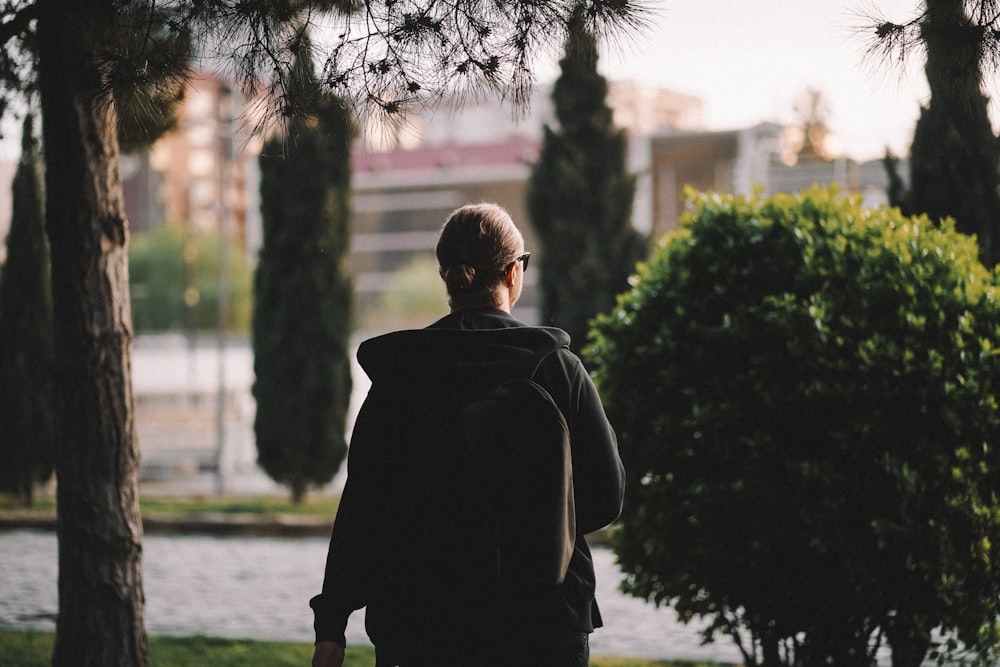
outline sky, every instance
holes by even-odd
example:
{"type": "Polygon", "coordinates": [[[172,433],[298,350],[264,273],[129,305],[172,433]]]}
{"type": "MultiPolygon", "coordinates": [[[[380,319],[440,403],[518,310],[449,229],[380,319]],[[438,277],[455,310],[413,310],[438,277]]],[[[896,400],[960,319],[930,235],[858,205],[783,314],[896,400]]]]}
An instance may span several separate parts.
{"type": "MultiPolygon", "coordinates": [[[[862,32],[863,14],[875,12],[900,23],[913,17],[919,0],[639,0],[652,8],[649,28],[606,46],[599,65],[607,78],[632,80],[699,97],[704,105],[702,119],[707,130],[741,129],[766,121],[793,124],[801,118],[794,108],[808,89],[819,89],[828,107],[829,147],[837,154],[861,160],[881,158],[888,146],[898,157],[907,155],[921,104],[927,102],[928,88],[923,71],[923,53],[913,53],[905,67],[864,57],[868,33],[862,32]]],[[[19,154],[19,127],[4,127],[8,140],[0,142],[0,155],[19,154]]],[[[1000,72],[985,91],[998,102],[991,106],[995,130],[1000,129],[1000,72]]],[[[536,70],[540,82],[558,77],[558,52],[536,70]]]]}
{"type": "MultiPolygon", "coordinates": [[[[630,79],[702,98],[703,120],[707,129],[740,129],[765,121],[795,123],[800,117],[794,108],[809,88],[820,90],[829,110],[827,121],[831,134],[831,147],[838,154],[861,160],[881,158],[888,146],[898,157],[907,155],[921,104],[927,102],[928,90],[923,71],[923,53],[915,52],[904,67],[864,57],[868,33],[861,32],[862,13],[876,11],[891,21],[903,22],[913,18],[918,0],[650,0],[655,8],[650,29],[618,44],[602,55],[599,68],[609,79],[630,79]]],[[[986,89],[991,98],[1000,98],[1000,85],[997,90],[986,89]]]]}

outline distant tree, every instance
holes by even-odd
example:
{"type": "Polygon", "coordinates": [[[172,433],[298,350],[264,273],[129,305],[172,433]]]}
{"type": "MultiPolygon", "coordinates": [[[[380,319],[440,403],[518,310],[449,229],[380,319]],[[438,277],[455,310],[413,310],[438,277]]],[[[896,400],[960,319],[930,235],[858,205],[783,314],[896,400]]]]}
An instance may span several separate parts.
{"type": "Polygon", "coordinates": [[[32,504],[34,484],[50,479],[54,468],[54,415],[52,303],[49,248],[44,229],[42,181],[39,150],[33,127],[33,116],[25,118],[22,133],[22,153],[13,182],[11,223],[7,240],[7,262],[0,280],[0,492],[11,493],[26,505],[32,504]]]}
{"type": "Polygon", "coordinates": [[[178,331],[182,329],[186,312],[184,278],[185,265],[184,252],[184,231],[180,224],[165,222],[152,231],[132,235],[128,253],[130,274],[129,276],[133,325],[137,332],[178,331]]]}
{"type": "Polygon", "coordinates": [[[882,161],[888,179],[887,194],[888,206],[899,208],[904,215],[908,216],[913,215],[912,207],[909,201],[909,194],[899,168],[899,160],[891,151],[887,149],[882,161]]]}
{"type": "MultiPolygon", "coordinates": [[[[190,323],[196,330],[215,330],[218,326],[220,236],[218,232],[198,232],[189,234],[177,223],[165,222],[152,231],[133,236],[129,251],[130,282],[133,322],[136,332],[182,331],[190,308],[193,316],[190,323]],[[185,294],[186,251],[189,255],[193,281],[185,294]]],[[[235,332],[249,333],[252,307],[252,280],[244,246],[239,240],[230,237],[228,251],[226,330],[235,332]]]]}
{"type": "Polygon", "coordinates": [[[983,92],[983,68],[1000,62],[1000,0],[924,0],[917,15],[907,23],[897,23],[875,16],[870,17],[875,28],[871,51],[899,60],[920,47],[926,54],[925,71],[931,95],[928,105],[922,109],[915,129],[910,158],[911,187],[907,197],[912,213],[925,213],[933,220],[954,217],[958,231],[976,235],[984,264],[992,266],[1000,262],[1000,194],[1000,143],[993,132],[988,110],[988,99],[983,92]]]}
{"type": "Polygon", "coordinates": [[[626,161],[627,136],[613,126],[613,113],[606,103],[607,81],[597,72],[598,54],[594,37],[579,20],[567,37],[561,71],[552,94],[558,126],[545,126],[542,153],[529,178],[527,197],[528,214],[541,242],[539,257],[543,321],[569,331],[574,349],[583,348],[591,317],[613,306],[617,294],[628,289],[628,277],[647,252],[646,239],[630,225],[636,178],[628,172],[626,161]]]}
{"type": "Polygon", "coordinates": [[[269,139],[259,160],[261,171],[261,208],[264,236],[255,278],[255,304],[253,322],[255,421],[258,462],[271,478],[289,487],[294,502],[301,502],[309,485],[322,485],[332,480],[346,455],[346,420],[351,391],[350,336],[353,287],[345,265],[350,233],[350,151],[354,125],[343,100],[321,92],[315,76],[308,37],[304,35],[290,87],[310,112],[291,119],[284,135],[269,139]]]}
{"type": "Polygon", "coordinates": [[[904,219],[896,209],[863,209],[860,201],[815,188],[806,193],[763,200],[715,196],[700,197],[679,231],[665,239],[616,308],[598,318],[589,355],[629,473],[625,507],[614,543],[628,593],[661,604],[672,604],[681,619],[707,618],[706,638],[726,634],[736,641],[747,666],[874,665],[876,648],[887,640],[895,667],[919,667],[929,653],[954,654],[958,641],[984,664],[998,664],[1000,596],[1000,410],[994,389],[1000,382],[1000,304],[992,274],[978,261],[975,240],[955,232],[950,221],[936,227],[925,217],[904,219]],[[934,646],[936,631],[942,631],[946,643],[934,646]]]}
{"type": "Polygon", "coordinates": [[[802,133],[802,141],[798,154],[799,160],[829,160],[829,152],[826,145],[829,134],[828,119],[830,111],[829,106],[821,90],[810,88],[803,92],[800,99],[795,105],[795,110],[799,116],[800,125],[802,133]]]}

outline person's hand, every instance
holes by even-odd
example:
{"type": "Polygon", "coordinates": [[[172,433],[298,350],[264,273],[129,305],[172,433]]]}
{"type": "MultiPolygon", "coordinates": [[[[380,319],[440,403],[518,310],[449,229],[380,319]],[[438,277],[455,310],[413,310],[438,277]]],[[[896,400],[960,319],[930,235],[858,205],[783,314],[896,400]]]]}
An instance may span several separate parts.
{"type": "Polygon", "coordinates": [[[312,663],[312,667],[342,667],[345,655],[345,649],[335,642],[331,641],[323,641],[316,643],[312,663]]]}

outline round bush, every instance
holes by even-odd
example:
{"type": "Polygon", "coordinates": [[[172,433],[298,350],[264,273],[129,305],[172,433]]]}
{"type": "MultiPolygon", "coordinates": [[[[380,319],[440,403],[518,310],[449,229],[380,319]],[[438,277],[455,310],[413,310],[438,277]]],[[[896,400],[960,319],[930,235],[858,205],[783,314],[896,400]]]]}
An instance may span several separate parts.
{"type": "Polygon", "coordinates": [[[925,218],[903,218],[896,209],[864,209],[860,200],[818,187],[801,195],[745,198],[698,196],[680,230],[664,239],[613,310],[596,320],[587,354],[617,433],[630,481],[616,546],[628,593],[674,607],[682,617],[705,616],[714,621],[707,633],[724,632],[738,639],[749,664],[797,655],[802,664],[861,664],[884,636],[902,665],[926,655],[935,627],[975,649],[995,645],[993,623],[1000,607],[1000,515],[997,450],[1000,440],[996,387],[1000,376],[1000,307],[993,275],[978,262],[975,239],[958,234],[949,221],[936,227],[925,218]]]}

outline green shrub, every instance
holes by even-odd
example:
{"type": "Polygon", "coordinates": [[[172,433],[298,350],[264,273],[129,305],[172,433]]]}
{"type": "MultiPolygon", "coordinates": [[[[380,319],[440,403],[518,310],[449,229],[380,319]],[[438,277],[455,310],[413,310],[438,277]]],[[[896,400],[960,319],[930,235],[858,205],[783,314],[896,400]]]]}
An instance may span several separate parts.
{"type": "Polygon", "coordinates": [[[918,665],[931,648],[931,631],[939,627],[974,649],[996,647],[994,621],[1000,608],[1000,516],[997,449],[1000,444],[996,383],[1000,376],[1000,305],[993,277],[978,261],[975,240],[956,233],[949,221],[936,228],[925,218],[903,218],[895,209],[863,209],[859,200],[817,187],[802,195],[747,199],[708,195],[697,199],[681,230],[664,239],[615,309],[596,320],[588,353],[612,422],[616,425],[629,478],[625,508],[615,543],[629,593],[662,604],[673,604],[681,618],[711,618],[707,637],[719,632],[737,637],[748,664],[865,664],[883,636],[891,646],[895,665],[918,665]]]}
{"type": "MultiPolygon", "coordinates": [[[[137,332],[183,331],[187,325],[200,330],[216,330],[218,322],[220,246],[218,233],[212,232],[186,232],[180,224],[166,222],[153,231],[133,236],[130,242],[129,258],[130,284],[133,323],[137,332]],[[190,307],[191,322],[186,323],[186,307],[190,307]]],[[[235,240],[231,240],[228,250],[227,329],[238,332],[249,332],[252,305],[251,274],[244,248],[235,240]]]]}

